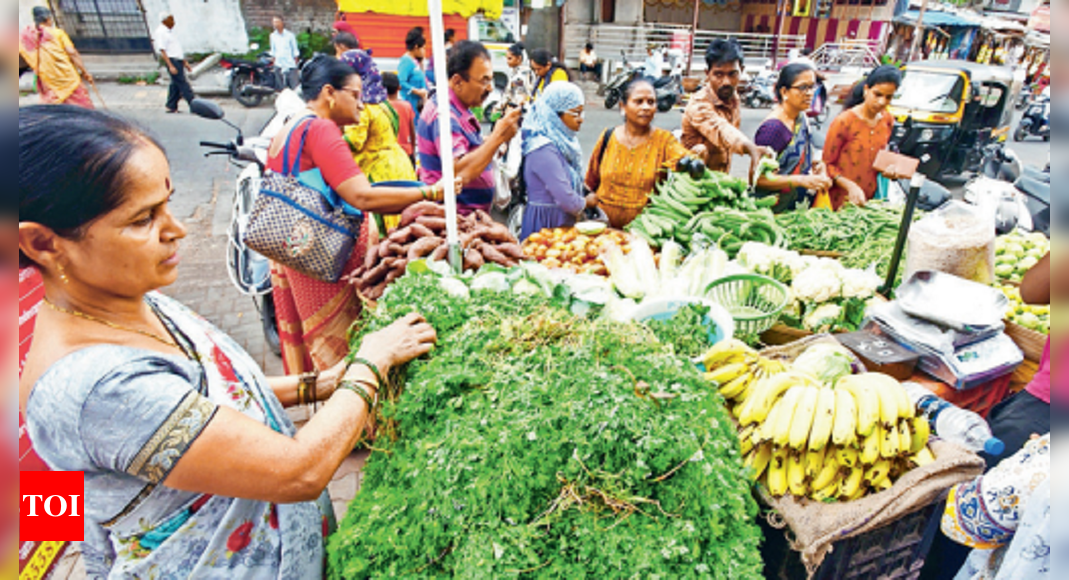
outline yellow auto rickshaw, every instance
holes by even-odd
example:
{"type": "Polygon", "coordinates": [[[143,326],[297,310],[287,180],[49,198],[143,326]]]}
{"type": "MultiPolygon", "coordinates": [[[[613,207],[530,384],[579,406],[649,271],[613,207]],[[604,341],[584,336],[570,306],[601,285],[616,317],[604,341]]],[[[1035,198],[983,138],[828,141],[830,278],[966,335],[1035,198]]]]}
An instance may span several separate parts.
{"type": "Polygon", "coordinates": [[[893,141],[900,152],[921,161],[920,171],[932,179],[980,171],[985,159],[1004,147],[1012,125],[1015,100],[1021,85],[1010,68],[984,65],[963,61],[926,61],[909,64],[905,67],[902,85],[891,106],[891,112],[897,120],[893,141]]]}

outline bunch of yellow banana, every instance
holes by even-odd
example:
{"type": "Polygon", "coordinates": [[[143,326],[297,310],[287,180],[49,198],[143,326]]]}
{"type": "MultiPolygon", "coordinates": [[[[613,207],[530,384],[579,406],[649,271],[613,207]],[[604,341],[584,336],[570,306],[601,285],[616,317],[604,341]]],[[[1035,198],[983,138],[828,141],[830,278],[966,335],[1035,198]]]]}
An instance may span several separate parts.
{"type": "Polygon", "coordinates": [[[726,399],[733,414],[738,419],[743,407],[755,391],[755,387],[763,381],[786,371],[786,365],[782,362],[762,357],[746,344],[736,340],[729,340],[718,344],[703,357],[703,363],[706,369],[705,378],[718,386],[719,393],[726,399]]]}
{"type": "Polygon", "coordinates": [[[916,410],[902,385],[888,375],[864,374],[845,377],[833,386],[820,384],[815,377],[796,371],[787,371],[761,381],[754,387],[752,395],[742,404],[739,415],[743,453],[756,481],[764,481],[774,496],[793,495],[819,501],[850,501],[888,489],[906,472],[935,460],[928,447],[930,428],[926,418],[916,416],[916,410]]]}

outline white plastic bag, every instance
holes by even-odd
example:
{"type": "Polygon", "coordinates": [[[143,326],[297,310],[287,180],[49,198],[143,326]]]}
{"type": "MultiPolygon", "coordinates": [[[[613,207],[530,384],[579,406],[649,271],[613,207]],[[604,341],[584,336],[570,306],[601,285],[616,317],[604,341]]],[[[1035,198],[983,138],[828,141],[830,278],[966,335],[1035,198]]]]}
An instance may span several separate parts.
{"type": "Polygon", "coordinates": [[[914,224],[910,232],[905,275],[906,281],[918,271],[934,271],[943,272],[986,285],[994,282],[995,266],[995,249],[996,232],[994,216],[989,209],[968,204],[958,201],[952,201],[914,224]]]}

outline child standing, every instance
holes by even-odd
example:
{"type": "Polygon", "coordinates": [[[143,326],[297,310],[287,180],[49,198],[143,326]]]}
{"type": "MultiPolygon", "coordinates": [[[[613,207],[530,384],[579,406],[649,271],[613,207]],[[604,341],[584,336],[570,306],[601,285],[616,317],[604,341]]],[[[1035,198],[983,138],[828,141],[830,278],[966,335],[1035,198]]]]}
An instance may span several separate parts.
{"type": "Polygon", "coordinates": [[[400,97],[400,83],[399,78],[395,73],[387,72],[382,75],[383,84],[387,91],[389,102],[396,112],[399,120],[398,129],[398,140],[401,147],[412,160],[414,165],[415,137],[415,112],[410,104],[400,97]]]}

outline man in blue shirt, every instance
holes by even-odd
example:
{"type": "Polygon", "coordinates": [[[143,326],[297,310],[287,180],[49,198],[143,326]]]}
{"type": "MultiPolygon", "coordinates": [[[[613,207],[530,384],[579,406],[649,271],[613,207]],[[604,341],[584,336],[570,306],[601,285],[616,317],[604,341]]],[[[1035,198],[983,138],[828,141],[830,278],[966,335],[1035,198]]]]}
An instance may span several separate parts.
{"type": "Polygon", "coordinates": [[[296,36],[285,28],[284,20],[279,16],[273,18],[273,26],[274,30],[270,36],[271,54],[275,61],[276,67],[281,71],[286,88],[297,89],[300,83],[300,73],[297,62],[300,57],[300,52],[296,36]]]}

